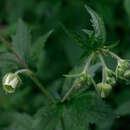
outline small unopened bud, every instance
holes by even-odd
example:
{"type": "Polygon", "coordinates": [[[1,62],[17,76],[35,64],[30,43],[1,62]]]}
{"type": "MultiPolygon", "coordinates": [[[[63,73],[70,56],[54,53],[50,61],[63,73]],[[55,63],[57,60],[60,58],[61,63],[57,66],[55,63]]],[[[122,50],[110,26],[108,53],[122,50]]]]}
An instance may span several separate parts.
{"type": "Polygon", "coordinates": [[[116,79],[115,75],[113,71],[107,68],[106,71],[107,72],[106,83],[107,83],[113,86],[116,84],[116,79]]]}
{"type": "Polygon", "coordinates": [[[124,77],[128,79],[129,81],[130,77],[130,70],[126,70],[124,74],[124,77]]]}
{"type": "Polygon", "coordinates": [[[107,83],[113,86],[116,84],[116,80],[115,77],[107,77],[106,79],[106,83],[107,83]]]}
{"type": "Polygon", "coordinates": [[[21,85],[21,80],[19,76],[13,73],[7,73],[3,78],[2,83],[4,91],[8,93],[14,93],[17,87],[19,87],[20,83],[21,85]]]}
{"type": "Polygon", "coordinates": [[[74,84],[79,88],[86,86],[90,86],[91,84],[91,80],[89,74],[85,73],[81,74],[81,76],[77,79],[76,79],[74,84]]]}
{"type": "Polygon", "coordinates": [[[125,71],[129,68],[129,62],[126,60],[122,60],[118,61],[118,64],[116,70],[116,74],[119,78],[120,77],[124,76],[125,71]]]}
{"type": "Polygon", "coordinates": [[[98,83],[97,86],[97,90],[98,94],[103,98],[106,98],[108,95],[109,97],[109,95],[112,90],[112,86],[110,84],[104,83],[98,83]]]}

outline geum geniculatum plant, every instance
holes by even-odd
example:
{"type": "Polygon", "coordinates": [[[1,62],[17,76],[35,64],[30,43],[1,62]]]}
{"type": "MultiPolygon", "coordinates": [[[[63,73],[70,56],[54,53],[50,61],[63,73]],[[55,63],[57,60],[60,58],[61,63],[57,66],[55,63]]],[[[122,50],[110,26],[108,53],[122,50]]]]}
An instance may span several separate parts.
{"type": "MultiPolygon", "coordinates": [[[[112,110],[110,106],[103,101],[102,98],[108,98],[112,91],[117,81],[123,80],[123,82],[129,84],[130,78],[130,67],[129,60],[122,59],[117,55],[109,50],[117,45],[117,42],[109,43],[106,40],[106,34],[104,24],[100,16],[96,12],[86,5],[85,7],[91,16],[91,21],[93,28],[93,30],[84,29],[81,31],[85,34],[79,33],[81,34],[68,31],[63,25],[64,30],[69,37],[75,40],[75,42],[85,51],[81,57],[88,60],[85,65],[81,63],[83,67],[77,67],[76,68],[77,71],[80,68],[80,73],[73,73],[74,71],[67,75],[63,75],[66,77],[63,87],[67,88],[62,88],[62,92],[58,93],[59,96],[55,97],[51,95],[49,91],[41,84],[37,77],[35,73],[30,70],[27,60],[27,56],[29,56],[29,60],[31,58],[36,62],[38,58],[35,51],[40,51],[41,48],[44,47],[43,43],[45,43],[50,35],[51,35],[53,31],[48,32],[41,40],[38,45],[33,45],[31,48],[30,41],[30,35],[24,23],[20,19],[18,29],[15,36],[13,38],[13,46],[0,36],[1,43],[5,44],[10,51],[16,58],[19,63],[19,67],[23,69],[18,70],[14,73],[8,73],[4,76],[2,81],[3,89],[6,93],[12,94],[13,93],[17,93],[16,90],[20,85],[22,81],[19,74],[22,73],[28,73],[28,78],[30,77],[33,81],[40,89],[43,93],[51,101],[47,105],[38,110],[37,114],[28,120],[31,120],[31,125],[28,126],[28,130],[33,130],[31,129],[38,130],[57,130],[59,127],[63,130],[86,130],[91,129],[94,124],[97,129],[103,128],[110,127],[112,123],[117,116],[112,110]],[[117,66],[115,71],[110,69],[105,62],[104,56],[109,55],[117,60],[117,66]],[[102,81],[97,83],[94,78],[95,73],[100,67],[100,63],[102,66],[102,81]],[[73,82],[70,83],[72,84],[68,84],[68,80],[73,82]],[[103,122],[107,122],[106,125],[101,123],[103,122]],[[24,45],[16,45],[19,43],[24,45]],[[31,49],[30,53],[29,51],[30,47],[31,49]]],[[[26,118],[23,119],[26,121],[26,118]]]]}

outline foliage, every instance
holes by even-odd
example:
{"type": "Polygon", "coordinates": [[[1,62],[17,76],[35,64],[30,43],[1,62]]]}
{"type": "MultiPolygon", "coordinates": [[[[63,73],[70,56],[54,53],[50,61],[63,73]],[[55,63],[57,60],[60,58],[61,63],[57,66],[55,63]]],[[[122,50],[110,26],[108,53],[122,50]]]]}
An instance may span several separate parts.
{"type": "MultiPolygon", "coordinates": [[[[88,0],[87,4],[85,0],[68,0],[64,1],[40,0],[37,1],[33,0],[24,1],[26,0],[0,0],[0,38],[4,38],[18,55],[18,57],[8,48],[3,43],[0,39],[0,78],[1,82],[0,89],[0,130],[44,130],[119,130],[123,128],[129,130],[130,110],[129,112],[130,102],[129,74],[126,79],[124,76],[124,71],[126,72],[130,68],[129,63],[121,75],[119,77],[114,71],[117,64],[108,54],[108,50],[112,49],[122,57],[126,59],[130,58],[129,39],[130,28],[129,24],[130,16],[130,12],[129,8],[130,4],[129,0],[108,0],[94,0],[96,1],[88,0]],[[106,99],[102,99],[95,89],[97,84],[101,82],[102,74],[102,62],[98,61],[97,54],[105,55],[104,62],[108,63],[108,68],[112,69],[111,74],[107,75],[110,78],[115,78],[116,84],[112,86],[112,90],[106,99]],[[29,69],[29,72],[19,73],[22,83],[20,87],[12,94],[6,94],[2,88],[2,78],[7,73],[14,73],[22,69],[29,69]],[[87,75],[94,79],[95,84],[86,85],[89,79],[85,79],[85,84],[81,85],[82,77],[81,78],[82,73],[87,75]],[[68,91],[75,85],[75,81],[79,81],[81,87],[75,87],[65,101],[62,100],[68,91]],[[87,73],[83,73],[86,65],[89,61],[90,56],[93,52],[96,54],[87,69],[87,73]],[[49,102],[53,98],[55,102],[49,102]]],[[[121,60],[119,56],[117,62],[121,60]]],[[[110,80],[106,83],[110,84],[110,80]]],[[[117,69],[121,67],[118,66],[117,69]]]]}

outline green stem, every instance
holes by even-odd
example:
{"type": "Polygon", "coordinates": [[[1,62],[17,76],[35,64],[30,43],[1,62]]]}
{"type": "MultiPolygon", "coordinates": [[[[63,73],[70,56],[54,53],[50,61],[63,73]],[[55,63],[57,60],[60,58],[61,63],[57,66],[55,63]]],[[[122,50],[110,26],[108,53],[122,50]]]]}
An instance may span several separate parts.
{"type": "Polygon", "coordinates": [[[97,88],[97,87],[96,83],[91,75],[90,78],[92,83],[95,88],[96,90],[97,88]]]}
{"type": "Polygon", "coordinates": [[[0,36],[0,41],[14,54],[18,60],[21,65],[25,68],[28,69],[27,65],[26,65],[22,59],[16,52],[12,47],[6,40],[1,37],[0,36]]]}
{"type": "Polygon", "coordinates": [[[68,98],[72,91],[75,87],[75,85],[72,85],[72,86],[65,95],[61,101],[62,103],[68,98]]]}
{"type": "Polygon", "coordinates": [[[83,72],[84,74],[87,70],[93,57],[94,55],[94,53],[92,53],[89,57],[87,62],[84,68],[83,72]]]}
{"type": "Polygon", "coordinates": [[[51,102],[52,100],[52,103],[56,104],[56,101],[55,100],[50,94],[39,81],[35,75],[34,74],[30,74],[30,76],[33,81],[38,87],[50,100],[51,102]]]}
{"type": "MultiPolygon", "coordinates": [[[[82,73],[86,73],[87,70],[92,59],[94,55],[94,53],[92,53],[89,57],[87,62],[84,68],[82,73]]],[[[69,96],[75,87],[75,85],[72,85],[72,86],[65,95],[61,101],[62,102],[64,102],[69,96]]]]}
{"type": "Polygon", "coordinates": [[[107,75],[106,69],[107,67],[103,58],[101,54],[99,54],[99,58],[102,64],[103,69],[102,74],[103,75],[102,82],[104,83],[106,81],[107,75]]]}
{"type": "MultiPolygon", "coordinates": [[[[30,76],[33,81],[43,93],[44,94],[49,98],[52,103],[56,104],[56,101],[55,100],[50,94],[39,81],[36,76],[32,73],[30,75],[30,76]]],[[[29,68],[28,67],[24,62],[22,58],[18,55],[11,45],[4,39],[1,37],[0,36],[0,41],[14,54],[19,62],[23,67],[24,68],[27,70],[29,70],[31,72],[29,68]]]]}
{"type": "Polygon", "coordinates": [[[31,74],[32,72],[27,69],[22,69],[15,72],[16,75],[22,73],[26,72],[27,73],[31,74]]]}
{"type": "Polygon", "coordinates": [[[119,61],[122,59],[117,55],[114,53],[110,51],[107,52],[113,57],[119,61]]]}

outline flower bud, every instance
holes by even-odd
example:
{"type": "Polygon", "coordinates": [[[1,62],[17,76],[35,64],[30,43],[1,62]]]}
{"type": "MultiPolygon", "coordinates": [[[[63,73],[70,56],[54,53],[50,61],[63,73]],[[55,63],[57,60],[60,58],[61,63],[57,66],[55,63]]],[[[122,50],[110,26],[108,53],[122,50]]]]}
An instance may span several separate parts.
{"type": "Polygon", "coordinates": [[[129,81],[130,77],[130,70],[126,70],[124,74],[124,77],[128,79],[129,81]]]}
{"type": "Polygon", "coordinates": [[[106,79],[106,83],[107,83],[113,86],[116,84],[116,80],[115,77],[107,77],[106,79]]]}
{"type": "Polygon", "coordinates": [[[113,86],[116,84],[116,79],[113,71],[107,68],[106,70],[107,74],[106,83],[107,83],[113,86]]]}
{"type": "Polygon", "coordinates": [[[118,64],[116,70],[116,75],[119,77],[123,77],[125,72],[129,67],[129,62],[126,60],[121,60],[117,62],[119,63],[118,64]]]}
{"type": "Polygon", "coordinates": [[[86,86],[90,86],[91,85],[91,81],[90,76],[86,73],[82,73],[82,75],[77,79],[76,79],[74,84],[78,87],[80,88],[81,87],[86,86]]]}
{"type": "Polygon", "coordinates": [[[14,93],[17,87],[21,84],[21,80],[19,76],[13,73],[7,73],[3,78],[2,83],[4,91],[8,93],[14,93]]]}
{"type": "Polygon", "coordinates": [[[109,95],[112,90],[112,86],[106,83],[98,83],[97,86],[97,91],[99,95],[103,98],[106,98],[108,95],[109,97],[109,95]]]}

